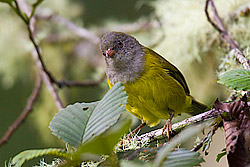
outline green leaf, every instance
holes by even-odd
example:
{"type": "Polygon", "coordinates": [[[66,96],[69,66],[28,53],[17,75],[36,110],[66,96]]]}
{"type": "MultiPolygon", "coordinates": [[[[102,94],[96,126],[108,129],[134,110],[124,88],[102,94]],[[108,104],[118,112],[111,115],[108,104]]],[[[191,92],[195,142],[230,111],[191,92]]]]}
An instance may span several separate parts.
{"type": "Polygon", "coordinates": [[[86,126],[86,129],[83,138],[83,142],[85,142],[92,138],[93,138],[101,134],[110,127],[115,124],[120,116],[120,114],[126,111],[125,106],[126,105],[128,96],[124,90],[124,88],[121,83],[118,83],[113,86],[98,104],[94,110],[86,126]]]}
{"type": "Polygon", "coordinates": [[[14,167],[19,167],[23,165],[23,164],[29,160],[36,158],[40,156],[49,155],[54,155],[68,159],[71,157],[70,153],[66,152],[65,149],[55,148],[50,148],[48,149],[31,150],[27,150],[20,153],[13,158],[10,164],[14,167]]]}
{"type": "Polygon", "coordinates": [[[116,83],[108,92],[101,101],[97,102],[89,103],[76,103],[72,105],[67,106],[67,107],[56,114],[50,123],[49,127],[54,135],[60,138],[64,141],[75,147],[79,146],[80,144],[92,139],[101,134],[109,128],[116,123],[121,113],[125,112],[125,105],[127,101],[127,96],[125,91],[123,91],[124,88],[121,83],[116,83]]]}
{"type": "Polygon", "coordinates": [[[210,126],[212,123],[212,121],[208,121],[199,125],[193,126],[191,126],[183,130],[178,136],[174,137],[171,141],[167,143],[167,145],[161,148],[158,152],[154,161],[154,166],[158,167],[162,165],[162,164],[174,148],[179,144],[183,142],[188,140],[191,137],[197,134],[203,130],[206,127],[210,126]]]}
{"type": "Polygon", "coordinates": [[[189,150],[181,149],[179,149],[170,153],[169,154],[166,161],[165,162],[164,161],[162,166],[173,167],[187,167],[200,166],[200,163],[204,162],[204,160],[200,155],[198,152],[194,152],[189,150]]]}
{"type": "Polygon", "coordinates": [[[123,112],[120,117],[116,123],[102,134],[97,136],[93,139],[88,141],[81,146],[81,147],[77,149],[77,151],[73,154],[72,159],[67,165],[77,164],[78,163],[83,160],[95,160],[99,159],[95,156],[92,155],[111,155],[113,152],[115,145],[117,144],[124,133],[128,132],[131,124],[132,123],[132,119],[131,115],[127,112],[123,112]],[[90,158],[95,158],[93,159],[90,158]]]}
{"type": "MultiPolygon", "coordinates": [[[[170,152],[167,157],[167,160],[162,163],[162,166],[173,167],[183,167],[183,166],[187,167],[196,166],[200,166],[200,163],[204,162],[204,160],[201,156],[200,158],[200,153],[195,152],[181,148],[175,151],[170,152]]],[[[148,150],[149,151],[144,150],[147,152],[143,152],[143,149],[140,150],[140,152],[137,152],[137,158],[133,159],[132,161],[127,161],[121,160],[121,166],[124,167],[134,167],[132,166],[139,167],[144,167],[146,166],[153,167],[153,163],[149,162],[153,157],[155,152],[157,153],[159,149],[158,147],[154,147],[153,149],[151,148],[144,148],[148,150]],[[141,158],[138,159],[138,156],[139,157],[141,158]],[[144,161],[139,161],[142,160],[144,161]]]]}
{"type": "Polygon", "coordinates": [[[64,109],[63,109],[55,115],[50,123],[49,128],[51,129],[52,133],[53,134],[60,138],[64,141],[75,147],[79,146],[80,145],[82,141],[82,137],[86,127],[86,125],[92,113],[96,106],[97,106],[98,102],[94,102],[92,103],[76,103],[73,105],[69,105],[64,109]]]}
{"type": "Polygon", "coordinates": [[[116,145],[124,133],[128,132],[132,121],[131,116],[128,112],[124,112],[121,116],[116,124],[111,127],[106,131],[102,134],[98,136],[82,145],[76,154],[76,155],[88,152],[88,153],[99,154],[103,154],[107,155],[112,153],[115,145],[116,145]]]}
{"type": "Polygon", "coordinates": [[[224,152],[218,154],[216,160],[218,163],[222,157],[226,155],[226,150],[225,147],[222,151],[224,152]]]}
{"type": "MultiPolygon", "coordinates": [[[[171,167],[185,167],[200,166],[200,163],[204,162],[204,160],[200,155],[199,153],[188,150],[182,149],[182,148],[175,151],[170,152],[167,157],[167,160],[162,163],[162,166],[171,167]]],[[[124,167],[146,167],[144,166],[152,167],[154,166],[152,162],[149,162],[150,157],[148,157],[153,155],[147,155],[142,152],[141,151],[143,151],[142,149],[140,152],[138,152],[138,157],[139,155],[141,160],[144,155],[146,162],[140,161],[137,158],[129,161],[125,160],[121,160],[121,166],[124,167]]],[[[157,152],[159,148],[156,147],[151,150],[150,149],[152,148],[145,148],[147,149],[151,152],[152,151],[157,152]]]]}
{"type": "Polygon", "coordinates": [[[219,76],[219,80],[218,83],[224,84],[230,88],[232,88],[236,90],[243,90],[250,91],[250,72],[249,70],[239,69],[235,69],[237,70],[233,70],[226,72],[223,74],[219,76]]]}

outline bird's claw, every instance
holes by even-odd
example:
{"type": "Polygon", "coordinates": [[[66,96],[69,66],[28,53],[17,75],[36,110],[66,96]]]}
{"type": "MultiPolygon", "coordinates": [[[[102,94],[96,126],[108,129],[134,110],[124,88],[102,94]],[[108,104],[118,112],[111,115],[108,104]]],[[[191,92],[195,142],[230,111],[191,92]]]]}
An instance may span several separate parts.
{"type": "Polygon", "coordinates": [[[168,119],[162,130],[162,135],[166,130],[166,134],[169,140],[170,137],[170,133],[172,133],[172,128],[171,121],[172,120],[168,119]]]}

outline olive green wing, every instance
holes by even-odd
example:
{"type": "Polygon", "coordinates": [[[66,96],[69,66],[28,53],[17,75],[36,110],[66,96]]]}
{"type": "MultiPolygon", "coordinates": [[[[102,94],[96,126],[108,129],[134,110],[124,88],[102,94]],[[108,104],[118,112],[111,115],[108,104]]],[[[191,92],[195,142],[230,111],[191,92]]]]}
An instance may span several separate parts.
{"type": "Polygon", "coordinates": [[[157,57],[157,59],[159,59],[161,66],[165,69],[166,69],[168,75],[169,75],[175,79],[184,89],[186,94],[189,95],[190,93],[189,89],[184,77],[180,71],[172,64],[169,62],[164,58],[157,53],[152,50],[148,48],[147,48],[152,56],[157,57]]]}

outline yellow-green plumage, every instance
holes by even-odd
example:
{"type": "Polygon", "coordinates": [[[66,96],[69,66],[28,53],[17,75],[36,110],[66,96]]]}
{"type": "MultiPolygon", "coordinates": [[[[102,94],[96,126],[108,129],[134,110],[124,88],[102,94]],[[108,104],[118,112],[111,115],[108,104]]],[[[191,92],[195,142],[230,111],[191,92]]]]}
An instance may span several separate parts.
{"type": "Polygon", "coordinates": [[[100,48],[105,58],[107,68],[106,72],[110,89],[116,82],[122,82],[128,95],[128,103],[126,106],[127,111],[128,111],[150,126],[156,126],[160,121],[160,119],[168,119],[170,116],[170,112],[175,114],[175,115],[188,112],[197,113],[202,112],[206,107],[206,106],[194,100],[190,94],[188,87],[184,78],[180,71],[173,65],[154,51],[142,45],[133,37],[120,32],[111,32],[104,35],[100,44],[100,48]]]}
{"type": "MultiPolygon", "coordinates": [[[[140,119],[141,119],[151,126],[155,126],[159,123],[160,119],[169,119],[169,109],[174,110],[175,114],[179,114],[184,112],[193,111],[189,109],[191,108],[192,99],[185,91],[181,84],[170,75],[168,73],[172,70],[171,72],[176,71],[175,67],[153,51],[147,48],[144,48],[145,54],[145,66],[144,70],[141,74],[141,77],[133,82],[129,83],[124,83],[125,89],[128,95],[128,103],[126,109],[140,119]]],[[[113,84],[109,82],[110,89],[113,84]]],[[[181,81],[184,83],[186,81],[181,81]]]]}

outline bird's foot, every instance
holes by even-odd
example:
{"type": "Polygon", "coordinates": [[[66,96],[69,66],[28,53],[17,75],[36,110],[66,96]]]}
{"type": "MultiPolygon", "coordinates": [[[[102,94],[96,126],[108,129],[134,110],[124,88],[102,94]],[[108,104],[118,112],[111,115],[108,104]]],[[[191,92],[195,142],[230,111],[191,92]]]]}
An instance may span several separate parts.
{"type": "Polygon", "coordinates": [[[169,110],[169,114],[170,116],[163,128],[162,134],[166,131],[168,139],[170,138],[170,133],[172,133],[172,126],[171,121],[174,116],[174,111],[173,110],[169,110]]]}
{"type": "Polygon", "coordinates": [[[166,131],[168,139],[170,138],[170,133],[172,133],[172,130],[171,119],[168,119],[162,130],[162,134],[166,131]]]}

